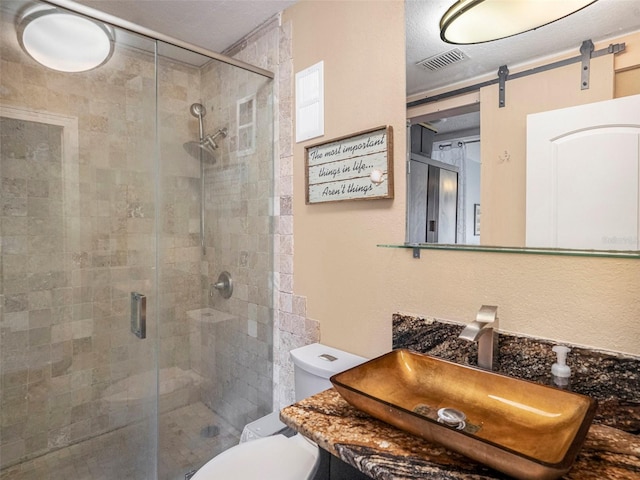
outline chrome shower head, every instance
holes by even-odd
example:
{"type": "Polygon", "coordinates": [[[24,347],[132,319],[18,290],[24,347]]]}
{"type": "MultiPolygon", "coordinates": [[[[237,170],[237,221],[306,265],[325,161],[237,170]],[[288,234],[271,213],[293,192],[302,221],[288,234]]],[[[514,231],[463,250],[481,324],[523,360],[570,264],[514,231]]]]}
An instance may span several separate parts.
{"type": "Polygon", "coordinates": [[[227,137],[227,127],[222,128],[213,134],[204,135],[204,129],[203,118],[206,114],[206,108],[200,103],[193,103],[190,107],[190,112],[194,117],[198,118],[199,128],[199,141],[190,141],[183,144],[183,148],[193,157],[202,161],[209,163],[215,163],[216,159],[213,152],[219,147],[215,140],[220,136],[227,137]]]}
{"type": "Polygon", "coordinates": [[[212,164],[216,162],[214,151],[217,146],[214,147],[207,143],[203,140],[204,141],[193,141],[185,142],[183,145],[184,150],[190,155],[196,159],[203,161],[203,162],[212,164]]]}
{"type": "Polygon", "coordinates": [[[204,136],[201,141],[190,141],[183,144],[184,149],[192,156],[197,159],[201,159],[208,163],[215,163],[216,159],[213,152],[219,147],[215,140],[219,137],[226,138],[228,131],[225,126],[214,133],[204,136]]]}

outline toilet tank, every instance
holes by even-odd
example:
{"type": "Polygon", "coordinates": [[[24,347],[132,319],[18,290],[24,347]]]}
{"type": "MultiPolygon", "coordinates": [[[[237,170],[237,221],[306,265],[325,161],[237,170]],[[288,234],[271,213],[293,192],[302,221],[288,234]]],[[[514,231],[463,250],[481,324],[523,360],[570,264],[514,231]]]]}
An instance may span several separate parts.
{"type": "Polygon", "coordinates": [[[344,351],[323,345],[319,343],[316,343],[291,350],[290,354],[294,363],[295,393],[295,400],[298,401],[332,387],[329,378],[333,375],[358,365],[368,360],[367,359],[344,351]]]}

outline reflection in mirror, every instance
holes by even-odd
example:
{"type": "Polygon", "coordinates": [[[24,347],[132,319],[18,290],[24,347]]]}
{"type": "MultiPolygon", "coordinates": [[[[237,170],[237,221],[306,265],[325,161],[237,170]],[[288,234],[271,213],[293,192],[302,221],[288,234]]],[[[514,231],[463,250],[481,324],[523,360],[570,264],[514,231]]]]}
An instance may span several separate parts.
{"type": "MultiPolygon", "coordinates": [[[[527,115],[526,167],[526,209],[523,213],[523,224],[526,228],[526,244],[493,244],[480,239],[495,238],[495,232],[481,228],[480,183],[480,124],[479,105],[464,107],[449,112],[437,112],[411,119],[409,165],[407,172],[407,217],[406,244],[430,244],[481,245],[491,248],[496,247],[540,249],[571,249],[583,251],[640,251],[640,150],[637,145],[640,134],[640,94],[626,97],[527,115]]],[[[485,168],[483,182],[485,188],[490,179],[485,168]]],[[[509,185],[493,182],[495,188],[509,185]]]]}
{"type": "Polygon", "coordinates": [[[478,245],[480,240],[480,114],[477,106],[462,113],[444,116],[430,115],[412,120],[407,132],[409,143],[409,163],[407,171],[407,220],[406,243],[422,243],[478,245]]]}

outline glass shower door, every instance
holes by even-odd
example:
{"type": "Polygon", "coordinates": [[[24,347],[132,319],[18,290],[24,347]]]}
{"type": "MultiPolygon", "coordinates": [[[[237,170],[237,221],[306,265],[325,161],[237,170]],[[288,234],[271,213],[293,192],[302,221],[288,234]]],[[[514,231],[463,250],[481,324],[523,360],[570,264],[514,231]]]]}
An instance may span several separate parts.
{"type": "Polygon", "coordinates": [[[0,80],[1,273],[0,370],[0,478],[21,479],[64,478],[107,479],[151,479],[156,477],[157,411],[156,348],[157,288],[156,271],[155,41],[117,30],[115,51],[108,63],[83,73],[63,73],[39,65],[20,48],[16,34],[17,19],[32,2],[3,2],[0,21],[2,73],[0,80]],[[131,332],[132,292],[146,296],[146,338],[142,339],[131,332]]]}
{"type": "Polygon", "coordinates": [[[272,82],[268,78],[216,60],[160,42],[158,46],[158,130],[160,191],[159,214],[159,373],[160,383],[159,414],[158,479],[177,480],[239,442],[244,425],[272,410],[273,247],[272,240],[273,135],[272,82]],[[213,288],[226,271],[231,279],[233,291],[213,288]]]}

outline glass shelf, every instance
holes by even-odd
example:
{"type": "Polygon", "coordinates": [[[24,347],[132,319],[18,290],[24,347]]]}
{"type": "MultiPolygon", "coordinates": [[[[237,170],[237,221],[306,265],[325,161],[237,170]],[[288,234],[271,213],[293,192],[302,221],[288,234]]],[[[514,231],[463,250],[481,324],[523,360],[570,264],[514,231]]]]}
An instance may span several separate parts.
{"type": "Polygon", "coordinates": [[[569,249],[539,248],[511,247],[467,245],[443,244],[378,244],[377,247],[387,248],[408,249],[413,250],[413,254],[415,258],[420,258],[420,251],[425,250],[444,250],[470,252],[507,253],[518,254],[551,255],[564,256],[617,258],[640,259],[640,251],[591,250],[569,249]]]}

